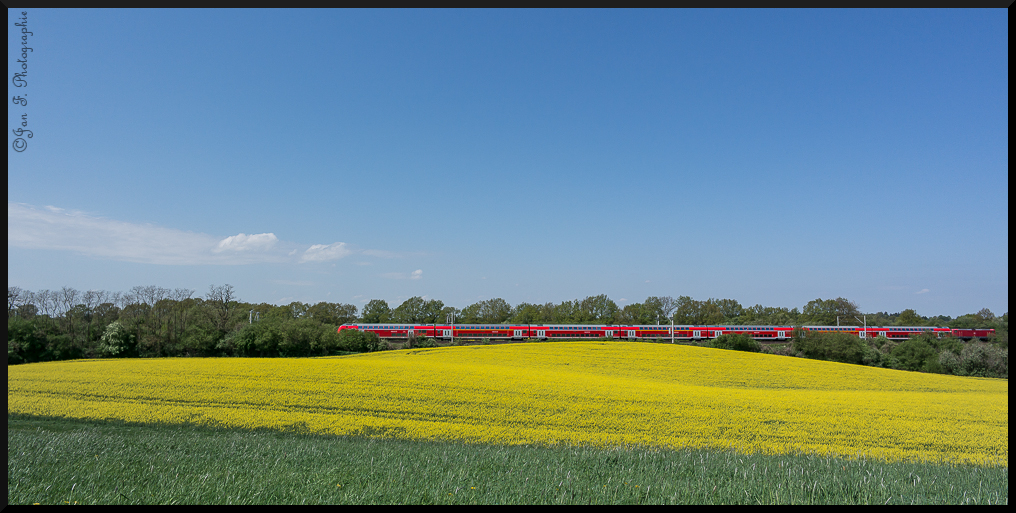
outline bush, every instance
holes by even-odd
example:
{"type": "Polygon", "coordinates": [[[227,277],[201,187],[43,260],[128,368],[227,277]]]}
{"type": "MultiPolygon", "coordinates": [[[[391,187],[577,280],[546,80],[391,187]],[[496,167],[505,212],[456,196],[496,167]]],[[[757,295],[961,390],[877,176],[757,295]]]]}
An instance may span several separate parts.
{"type": "Polygon", "coordinates": [[[241,356],[258,356],[262,357],[275,356],[279,354],[279,346],[285,339],[280,320],[268,319],[260,322],[246,325],[231,337],[227,336],[216,346],[226,352],[232,351],[241,356]]]}
{"type": "Polygon", "coordinates": [[[712,347],[720,349],[733,350],[752,352],[761,352],[761,345],[749,335],[745,334],[723,334],[712,341],[712,347]]]}
{"type": "Polygon", "coordinates": [[[438,347],[437,342],[432,338],[423,336],[416,338],[411,343],[411,347],[416,348],[429,348],[438,347]]]}
{"type": "Polygon", "coordinates": [[[1003,349],[991,344],[973,342],[966,345],[958,356],[951,352],[943,351],[939,356],[938,362],[944,370],[956,375],[969,376],[1008,378],[1007,363],[1007,349],[1003,349]]]}
{"type": "Polygon", "coordinates": [[[303,318],[285,323],[282,327],[282,337],[279,343],[278,350],[280,356],[307,356],[313,354],[312,349],[317,345],[317,341],[321,334],[320,329],[321,325],[310,319],[303,318]]]}
{"type": "Polygon", "coordinates": [[[862,353],[862,363],[867,366],[880,367],[884,366],[884,355],[879,351],[877,346],[873,344],[865,344],[862,353]]]}
{"type": "Polygon", "coordinates": [[[776,345],[766,345],[762,347],[762,353],[767,354],[777,355],[784,356],[796,356],[795,352],[790,344],[780,344],[776,345]]]}
{"type": "Polygon", "coordinates": [[[903,370],[933,372],[937,368],[938,372],[942,372],[942,368],[938,363],[939,354],[931,344],[923,337],[917,336],[904,341],[891,350],[891,354],[897,359],[897,364],[895,368],[903,370]]]}
{"type": "Polygon", "coordinates": [[[343,351],[360,352],[371,352],[384,350],[388,350],[388,346],[375,332],[347,329],[339,333],[339,341],[338,348],[343,351]]]}
{"type": "Polygon", "coordinates": [[[795,331],[793,346],[794,351],[800,353],[809,358],[856,364],[863,364],[866,343],[857,336],[845,333],[835,332],[825,332],[809,331],[799,334],[795,331]]]}
{"type": "Polygon", "coordinates": [[[312,343],[311,349],[313,354],[327,355],[339,349],[340,343],[337,329],[339,327],[329,324],[322,324],[320,327],[320,333],[316,340],[312,343]]]}
{"type": "MultiPolygon", "coordinates": [[[[877,349],[882,350],[885,345],[891,341],[884,335],[880,335],[875,338],[871,340],[871,344],[877,349]]],[[[884,352],[888,353],[891,349],[884,351],[884,352]]]]}
{"type": "Polygon", "coordinates": [[[8,318],[8,365],[41,361],[48,359],[47,351],[48,341],[47,335],[34,321],[16,317],[8,318]]]}

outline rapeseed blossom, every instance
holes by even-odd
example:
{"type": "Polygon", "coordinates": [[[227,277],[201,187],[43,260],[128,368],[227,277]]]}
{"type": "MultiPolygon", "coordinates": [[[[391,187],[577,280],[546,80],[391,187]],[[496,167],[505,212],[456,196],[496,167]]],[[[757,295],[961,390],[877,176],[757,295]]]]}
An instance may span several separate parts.
{"type": "Polygon", "coordinates": [[[211,425],[240,428],[267,428],[322,433],[498,444],[554,444],[714,448],[772,454],[794,452],[898,460],[1008,465],[1008,384],[1006,380],[923,374],[795,358],[676,345],[615,342],[558,342],[407,350],[338,357],[294,359],[122,359],[40,363],[8,367],[8,412],[83,419],[114,419],[132,422],[211,425]]]}

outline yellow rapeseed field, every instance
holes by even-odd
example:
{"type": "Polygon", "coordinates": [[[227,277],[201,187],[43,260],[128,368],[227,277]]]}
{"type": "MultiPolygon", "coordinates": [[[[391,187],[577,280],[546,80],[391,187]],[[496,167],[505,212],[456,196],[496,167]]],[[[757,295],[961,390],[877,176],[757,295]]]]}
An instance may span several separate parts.
{"type": "Polygon", "coordinates": [[[914,373],[794,358],[675,345],[613,342],[562,342],[457,347],[394,351],[351,356],[297,359],[116,359],[27,364],[8,368],[8,412],[83,419],[117,419],[132,422],[188,423],[245,428],[277,428],[313,432],[506,444],[581,444],[601,446],[636,445],[733,449],[746,452],[780,453],[791,452],[1008,466],[1008,381],[914,373]]]}

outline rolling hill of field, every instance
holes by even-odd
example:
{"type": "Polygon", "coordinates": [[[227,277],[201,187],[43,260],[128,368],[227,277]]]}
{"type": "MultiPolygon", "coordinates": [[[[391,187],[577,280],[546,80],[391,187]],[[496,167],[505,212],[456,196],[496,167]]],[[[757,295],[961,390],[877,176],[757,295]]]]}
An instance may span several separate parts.
{"type": "Polygon", "coordinates": [[[12,414],[79,419],[115,419],[130,422],[209,425],[240,428],[262,428],[420,440],[452,440],[496,444],[682,447],[732,449],[747,453],[799,453],[1008,466],[1008,381],[915,373],[794,358],[677,345],[611,342],[560,342],[406,350],[337,357],[293,359],[142,359],[84,360],[21,365],[8,368],[8,412],[12,414]]]}

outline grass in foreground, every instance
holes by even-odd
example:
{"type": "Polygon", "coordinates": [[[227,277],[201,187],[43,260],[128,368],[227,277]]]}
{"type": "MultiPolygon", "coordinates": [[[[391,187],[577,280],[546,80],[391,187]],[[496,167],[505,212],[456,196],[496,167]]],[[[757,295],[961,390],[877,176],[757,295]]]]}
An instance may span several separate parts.
{"type": "Polygon", "coordinates": [[[183,426],[131,425],[120,422],[56,420],[8,415],[8,501],[12,504],[277,504],[285,503],[374,504],[460,504],[711,503],[1008,504],[1008,467],[890,463],[875,460],[793,455],[745,455],[727,451],[649,449],[636,447],[604,449],[570,447],[499,446],[237,430],[183,426]]]}

